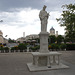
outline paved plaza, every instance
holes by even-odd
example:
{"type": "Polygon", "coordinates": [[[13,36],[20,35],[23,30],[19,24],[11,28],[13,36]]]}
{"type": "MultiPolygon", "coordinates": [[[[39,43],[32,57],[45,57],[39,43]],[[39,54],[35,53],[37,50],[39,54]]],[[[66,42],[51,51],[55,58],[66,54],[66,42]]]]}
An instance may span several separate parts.
{"type": "Polygon", "coordinates": [[[18,52],[12,53],[0,53],[0,75],[75,75],[75,51],[60,51],[61,54],[62,52],[61,60],[62,64],[63,62],[64,64],[69,66],[71,68],[65,69],[52,70],[44,71],[34,72],[30,72],[27,66],[27,63],[31,63],[32,62],[32,58],[33,58],[31,54],[31,53],[26,52],[20,53],[21,52],[16,53],[18,52]]]}

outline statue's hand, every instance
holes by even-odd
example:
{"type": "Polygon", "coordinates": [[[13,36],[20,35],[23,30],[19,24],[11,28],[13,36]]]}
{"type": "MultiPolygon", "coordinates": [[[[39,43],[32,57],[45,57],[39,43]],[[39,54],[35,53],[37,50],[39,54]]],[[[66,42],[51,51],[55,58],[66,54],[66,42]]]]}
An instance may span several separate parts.
{"type": "Polygon", "coordinates": [[[48,12],[47,14],[49,16],[50,16],[48,12]]]}

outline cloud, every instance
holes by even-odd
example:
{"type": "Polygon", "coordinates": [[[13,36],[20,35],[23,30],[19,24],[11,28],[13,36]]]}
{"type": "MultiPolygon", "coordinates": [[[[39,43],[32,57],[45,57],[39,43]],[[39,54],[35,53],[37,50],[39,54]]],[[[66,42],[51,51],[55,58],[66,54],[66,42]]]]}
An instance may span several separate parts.
{"type": "Polygon", "coordinates": [[[56,18],[59,18],[61,14],[61,12],[57,11],[54,11],[50,12],[50,15],[48,21],[48,27],[49,25],[48,29],[49,28],[53,26],[54,27],[58,26],[58,22],[57,22],[56,18]]]}
{"type": "Polygon", "coordinates": [[[43,0],[37,1],[39,0],[0,0],[0,11],[8,11],[12,8],[29,8],[30,7],[35,9],[38,8],[36,9],[40,8],[40,7],[44,1],[43,0]]]}
{"type": "Polygon", "coordinates": [[[31,25],[35,24],[35,22],[39,20],[38,16],[39,14],[39,10],[35,9],[27,8],[23,8],[25,9],[19,9],[19,11],[17,13],[16,11],[12,12],[2,12],[1,11],[0,16],[3,21],[3,25],[6,24],[10,26],[21,26],[19,27],[25,26],[31,24],[31,25]]]}
{"type": "Polygon", "coordinates": [[[29,8],[29,7],[34,9],[38,9],[38,10],[42,8],[44,6],[42,5],[47,5],[49,7],[47,8],[51,10],[49,11],[56,10],[61,10],[61,6],[64,4],[67,4],[74,3],[75,0],[51,0],[53,1],[49,0],[0,0],[0,11],[13,11],[11,9],[19,8],[17,9],[22,8],[29,8]]]}
{"type": "Polygon", "coordinates": [[[21,11],[19,14],[19,15],[22,20],[23,21],[28,24],[32,24],[36,22],[39,18],[38,19],[39,11],[40,10],[34,9],[29,8],[29,9],[21,11]]]}
{"type": "Polygon", "coordinates": [[[49,19],[52,20],[56,20],[57,17],[58,19],[61,15],[61,11],[52,11],[51,10],[49,19]]]}
{"type": "Polygon", "coordinates": [[[35,9],[28,8],[20,9],[16,9],[18,8],[14,9],[19,11],[9,12],[0,12],[0,16],[3,21],[3,23],[0,23],[0,28],[3,32],[5,37],[5,35],[9,35],[8,36],[9,39],[10,37],[16,39],[22,36],[22,32],[26,32],[26,35],[32,34],[36,34],[34,33],[38,34],[40,30],[39,31],[40,28],[39,27],[40,23],[38,15],[39,15],[39,10],[35,9]]]}
{"type": "Polygon", "coordinates": [[[48,6],[47,7],[48,11],[62,11],[62,10],[61,6],[67,4],[72,4],[70,3],[74,4],[75,0],[51,0],[53,1],[49,0],[44,0],[44,4],[48,6]]]}
{"type": "MultiPolygon", "coordinates": [[[[39,33],[41,30],[41,26],[40,22],[39,15],[40,10],[36,9],[28,8],[19,8],[21,9],[15,8],[17,9],[13,9],[13,12],[0,12],[0,16],[3,21],[3,23],[0,23],[0,28],[3,32],[5,37],[5,35],[9,35],[8,36],[7,38],[11,38],[14,39],[12,38],[16,39],[23,36],[23,33],[24,31],[26,36],[32,34],[39,34],[39,33]]],[[[51,11],[50,14],[50,16],[48,20],[48,25],[47,29],[48,33],[50,29],[52,26],[57,30],[60,31],[63,31],[65,30],[63,29],[60,30],[60,27],[56,20],[56,18],[59,18],[61,13],[62,12],[56,11],[51,11]]],[[[61,32],[61,34],[65,34],[63,33],[61,32]]]]}
{"type": "Polygon", "coordinates": [[[7,35],[9,36],[6,38],[16,39],[22,37],[23,37],[23,32],[25,32],[25,36],[32,34],[39,34],[40,32],[40,23],[36,22],[36,24],[34,25],[28,25],[24,27],[11,26],[0,26],[0,29],[2,29],[3,34],[4,38],[6,34],[7,35]]]}

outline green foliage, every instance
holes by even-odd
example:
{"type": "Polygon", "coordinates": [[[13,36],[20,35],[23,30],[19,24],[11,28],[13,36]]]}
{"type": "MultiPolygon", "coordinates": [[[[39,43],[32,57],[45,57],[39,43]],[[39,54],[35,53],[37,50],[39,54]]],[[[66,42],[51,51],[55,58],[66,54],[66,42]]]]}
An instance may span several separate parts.
{"type": "Polygon", "coordinates": [[[22,50],[27,49],[26,44],[22,43],[21,42],[18,46],[19,49],[22,50]]]}
{"type": "Polygon", "coordinates": [[[9,52],[9,48],[8,47],[4,47],[5,52],[8,53],[9,52]]]}
{"type": "Polygon", "coordinates": [[[51,49],[55,49],[55,50],[59,49],[59,45],[54,43],[52,44],[51,45],[51,49]]]}
{"type": "Polygon", "coordinates": [[[15,48],[16,47],[11,47],[11,52],[14,52],[15,48]]]}
{"type": "Polygon", "coordinates": [[[66,31],[65,34],[66,34],[66,38],[72,41],[74,41],[75,39],[75,4],[71,4],[67,5],[63,5],[62,7],[67,9],[66,10],[65,9],[61,15],[62,17],[56,20],[59,22],[60,26],[64,26],[66,31]]]}
{"type": "Polygon", "coordinates": [[[0,47],[1,53],[4,53],[4,48],[2,47],[0,47]]]}
{"type": "Polygon", "coordinates": [[[49,36],[49,40],[48,38],[49,41],[49,45],[51,43],[55,43],[56,39],[56,36],[54,35],[49,36]]]}
{"type": "Polygon", "coordinates": [[[4,50],[4,48],[2,47],[0,47],[0,50],[4,50]]]}
{"type": "Polygon", "coordinates": [[[64,39],[64,37],[60,35],[58,35],[57,38],[57,43],[60,44],[64,39]]]}
{"type": "Polygon", "coordinates": [[[48,49],[51,49],[51,45],[50,46],[49,44],[48,49]]]}
{"type": "Polygon", "coordinates": [[[58,35],[57,37],[54,35],[50,35],[52,36],[49,36],[48,40],[49,44],[55,43],[55,42],[59,44],[61,44],[61,42],[64,42],[64,37],[62,35],[58,35]]]}
{"type": "Polygon", "coordinates": [[[66,44],[57,44],[53,43],[50,45],[50,49],[55,50],[61,50],[59,49],[64,50],[66,48],[66,44]]]}
{"type": "Polygon", "coordinates": [[[20,41],[16,42],[19,43],[20,43],[20,41]]]}
{"type": "Polygon", "coordinates": [[[15,47],[11,47],[11,50],[15,50],[15,47]]]}
{"type": "Polygon", "coordinates": [[[9,43],[16,43],[16,41],[11,39],[10,37],[8,40],[9,43]]]}
{"type": "Polygon", "coordinates": [[[66,44],[60,44],[59,48],[63,50],[64,49],[66,49],[66,44]]]}
{"type": "Polygon", "coordinates": [[[35,47],[31,47],[29,48],[33,51],[37,51],[36,50],[40,49],[40,46],[33,46],[35,47]]]}
{"type": "Polygon", "coordinates": [[[75,44],[66,44],[66,50],[75,50],[75,44]]]}
{"type": "Polygon", "coordinates": [[[35,46],[36,50],[40,49],[40,46],[35,46]]]}
{"type": "Polygon", "coordinates": [[[55,44],[53,44],[55,43],[51,44],[51,49],[55,49],[55,44]]]}
{"type": "Polygon", "coordinates": [[[15,46],[14,49],[17,50],[19,49],[18,46],[15,46]]]}
{"type": "Polygon", "coordinates": [[[17,53],[19,48],[17,47],[19,46],[14,46],[16,47],[11,47],[11,51],[14,52],[15,49],[17,53]]]}
{"type": "Polygon", "coordinates": [[[4,47],[4,50],[9,50],[9,48],[8,47],[4,47]]]}

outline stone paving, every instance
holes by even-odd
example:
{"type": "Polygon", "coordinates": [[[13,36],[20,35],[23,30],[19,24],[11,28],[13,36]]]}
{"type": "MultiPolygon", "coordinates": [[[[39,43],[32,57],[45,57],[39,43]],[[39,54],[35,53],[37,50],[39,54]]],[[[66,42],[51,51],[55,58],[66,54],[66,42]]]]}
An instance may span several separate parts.
{"type": "Polygon", "coordinates": [[[63,59],[61,61],[65,64],[69,66],[71,68],[67,69],[62,69],[56,70],[44,71],[34,72],[30,72],[26,64],[32,62],[32,58],[33,58],[31,54],[32,53],[26,53],[28,52],[24,53],[26,52],[20,53],[21,52],[15,53],[0,53],[0,75],[75,75],[75,51],[60,51],[60,53],[62,53],[61,59],[63,59]]]}

